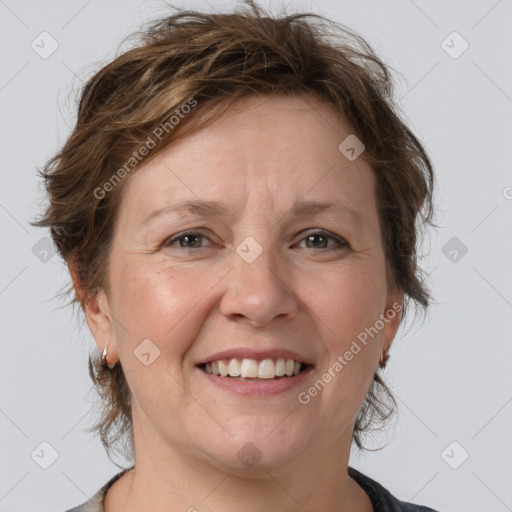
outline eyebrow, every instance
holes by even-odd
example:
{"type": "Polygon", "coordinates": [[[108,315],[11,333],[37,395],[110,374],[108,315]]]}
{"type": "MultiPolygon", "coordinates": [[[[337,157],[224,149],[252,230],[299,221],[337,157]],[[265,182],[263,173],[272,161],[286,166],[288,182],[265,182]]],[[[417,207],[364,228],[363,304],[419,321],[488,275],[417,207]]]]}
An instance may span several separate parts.
{"type": "Polygon", "coordinates": [[[154,210],[147,216],[144,219],[141,223],[141,225],[147,224],[155,218],[171,213],[188,212],[199,217],[206,217],[214,215],[219,216],[226,216],[229,212],[228,208],[220,203],[212,201],[204,201],[199,200],[195,201],[185,201],[158,209],[154,210]]]}
{"type": "MultiPolygon", "coordinates": [[[[221,217],[225,217],[229,215],[230,209],[221,203],[214,201],[191,200],[182,202],[155,210],[148,214],[141,223],[141,226],[149,223],[158,217],[172,213],[188,212],[196,216],[205,218],[213,215],[221,217]]],[[[309,201],[299,201],[283,217],[289,215],[296,218],[313,216],[326,211],[332,211],[344,217],[351,219],[361,226],[366,224],[366,221],[362,214],[336,201],[327,202],[309,201]]]]}

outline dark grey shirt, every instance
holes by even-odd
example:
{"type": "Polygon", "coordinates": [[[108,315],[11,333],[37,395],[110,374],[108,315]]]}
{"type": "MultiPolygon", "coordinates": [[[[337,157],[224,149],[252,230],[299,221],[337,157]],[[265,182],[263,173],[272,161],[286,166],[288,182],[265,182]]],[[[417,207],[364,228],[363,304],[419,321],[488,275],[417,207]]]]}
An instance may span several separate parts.
{"type": "MultiPolygon", "coordinates": [[[[349,466],[348,473],[360,486],[368,495],[374,507],[374,512],[438,512],[428,507],[398,500],[390,492],[377,482],[349,466]]],[[[128,468],[115,475],[93,496],[86,502],[79,506],[67,511],[68,512],[104,512],[103,501],[108,489],[126,472],[132,468],[128,468]]]]}
{"type": "Polygon", "coordinates": [[[374,507],[374,512],[439,512],[429,507],[408,502],[401,501],[395,497],[385,488],[377,482],[353,468],[349,466],[348,473],[363,489],[368,495],[374,507]]]}

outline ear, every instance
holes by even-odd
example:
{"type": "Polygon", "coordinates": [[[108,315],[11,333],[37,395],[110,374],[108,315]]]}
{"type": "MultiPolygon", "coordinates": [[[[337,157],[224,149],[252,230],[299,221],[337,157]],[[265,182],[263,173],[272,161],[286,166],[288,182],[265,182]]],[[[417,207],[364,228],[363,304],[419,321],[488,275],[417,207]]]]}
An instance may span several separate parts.
{"type": "Polygon", "coordinates": [[[381,353],[388,352],[394,339],[399,326],[403,310],[404,302],[403,304],[404,294],[403,289],[398,289],[388,294],[388,295],[385,307],[383,322],[384,322],[384,327],[382,331],[381,342],[381,353]]]}
{"type": "Polygon", "coordinates": [[[119,357],[116,345],[115,331],[109,304],[108,298],[104,290],[100,290],[92,297],[84,299],[84,293],[77,273],[73,265],[69,262],[68,267],[76,290],[81,299],[88,326],[95,340],[100,353],[100,355],[108,344],[107,363],[112,366],[119,360],[119,357]]]}

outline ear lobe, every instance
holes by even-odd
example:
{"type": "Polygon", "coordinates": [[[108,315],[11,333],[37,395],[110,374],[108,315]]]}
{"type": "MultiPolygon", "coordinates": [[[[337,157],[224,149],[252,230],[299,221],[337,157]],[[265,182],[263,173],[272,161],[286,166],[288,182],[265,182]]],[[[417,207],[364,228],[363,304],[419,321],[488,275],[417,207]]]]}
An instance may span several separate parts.
{"type": "Polygon", "coordinates": [[[403,310],[404,291],[401,289],[390,295],[386,304],[386,308],[384,313],[385,317],[385,323],[384,334],[382,342],[382,349],[387,353],[394,339],[399,326],[403,310]]]}
{"type": "Polygon", "coordinates": [[[73,283],[75,289],[77,294],[79,297],[82,304],[83,305],[84,294],[76,268],[74,263],[70,261],[68,263],[68,269],[70,273],[73,283]]]}
{"type": "Polygon", "coordinates": [[[84,303],[84,293],[76,269],[73,264],[69,263],[68,266],[75,288],[80,297],[88,326],[95,340],[101,355],[104,348],[109,345],[108,352],[108,363],[112,364],[117,360],[118,356],[115,344],[109,344],[113,340],[115,339],[114,330],[107,297],[104,290],[98,290],[94,296],[87,298],[84,303]]]}

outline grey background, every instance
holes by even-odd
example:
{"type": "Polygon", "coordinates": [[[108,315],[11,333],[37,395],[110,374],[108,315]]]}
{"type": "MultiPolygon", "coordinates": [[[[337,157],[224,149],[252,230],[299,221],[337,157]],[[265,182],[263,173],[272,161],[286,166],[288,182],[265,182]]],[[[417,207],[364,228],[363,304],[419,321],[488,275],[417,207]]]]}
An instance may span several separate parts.
{"type": "MultiPolygon", "coordinates": [[[[436,301],[425,321],[394,341],[385,375],[399,403],[399,423],[375,437],[373,447],[389,443],[383,450],[350,459],[352,465],[376,480],[401,499],[431,506],[441,511],[512,511],[512,392],[510,365],[512,357],[512,281],[511,272],[512,166],[510,156],[512,128],[512,1],[352,1],[318,0],[289,3],[289,11],[312,11],[338,20],[360,33],[398,73],[397,93],[404,116],[431,155],[437,175],[436,202],[440,229],[431,233],[424,246],[423,268],[430,273],[429,283],[436,301]],[[448,55],[441,43],[455,30],[470,44],[458,58],[448,55]],[[464,449],[470,456],[456,469],[450,467],[461,463],[464,449]]],[[[30,1],[0,0],[0,85],[2,180],[0,191],[0,223],[2,238],[0,277],[0,303],[2,351],[0,362],[0,511],[63,511],[85,501],[119,469],[108,459],[98,439],[84,431],[92,424],[91,411],[95,398],[87,371],[87,355],[94,343],[85,323],[80,329],[76,316],[54,296],[70,281],[67,270],[58,257],[44,251],[47,232],[27,225],[38,214],[43,196],[35,172],[67,137],[74,117],[76,88],[95,70],[112,58],[119,42],[141,22],[164,13],[163,1],[30,1]],[[49,32],[59,45],[53,54],[44,60],[30,46],[43,30],[49,32]],[[49,443],[58,457],[49,467],[52,450],[41,442],[49,443]]],[[[180,2],[175,5],[211,10],[207,1],[180,2]]],[[[448,39],[452,54],[462,48],[460,39],[448,39]]],[[[216,10],[236,2],[214,2],[216,10]]]]}

